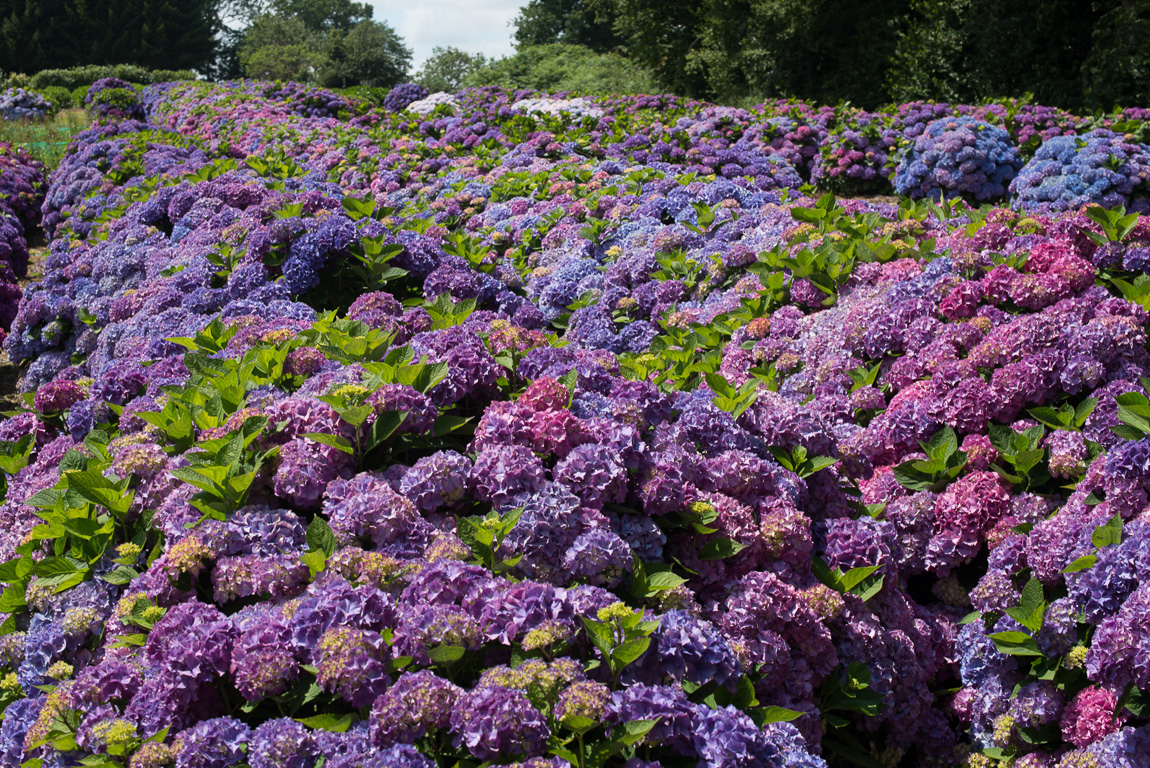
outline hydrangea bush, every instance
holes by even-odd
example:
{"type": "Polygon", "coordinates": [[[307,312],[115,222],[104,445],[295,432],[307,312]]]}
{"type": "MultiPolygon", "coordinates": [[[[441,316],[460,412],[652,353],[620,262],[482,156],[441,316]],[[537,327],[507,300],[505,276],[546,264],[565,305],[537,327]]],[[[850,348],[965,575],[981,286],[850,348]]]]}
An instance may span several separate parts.
{"type": "Polygon", "coordinates": [[[1057,211],[1075,210],[1087,204],[1095,204],[1109,208],[1124,207],[1150,211],[1146,201],[1150,183],[1150,148],[1143,144],[1134,143],[1106,129],[1097,129],[1081,136],[1061,136],[1045,141],[1010,184],[1013,206],[1026,210],[1045,209],[1057,211]]]}
{"type": "Polygon", "coordinates": [[[27,276],[28,256],[27,233],[40,222],[40,208],[46,187],[44,166],[23,149],[18,149],[7,143],[0,143],[0,343],[4,339],[16,314],[22,293],[16,279],[27,276]]]}
{"type": "MultiPolygon", "coordinates": [[[[492,88],[462,90],[452,115],[372,109],[325,92],[246,82],[151,85],[141,96],[147,120],[107,121],[79,135],[51,179],[41,211],[51,244],[42,279],[29,286],[3,348],[21,366],[24,409],[0,422],[0,752],[3,764],[157,766],[629,766],[1139,766],[1149,742],[1144,640],[1150,452],[1146,221],[1095,210],[1017,212],[956,202],[877,202],[802,195],[835,111],[787,103],[743,111],[658,95],[587,100],[603,113],[576,121],[512,108],[541,94],[492,88]]],[[[903,125],[952,123],[949,106],[909,105],[903,125]]]]}
{"type": "Polygon", "coordinates": [[[0,119],[10,121],[41,121],[47,119],[52,112],[52,105],[40,93],[22,88],[10,88],[0,93],[0,119]]]}
{"type": "Polygon", "coordinates": [[[90,114],[96,119],[105,118],[118,119],[137,118],[142,119],[144,114],[139,95],[130,83],[114,77],[107,77],[95,81],[88,89],[83,98],[83,104],[90,114]]]}
{"type": "Polygon", "coordinates": [[[963,196],[982,202],[1001,198],[1022,165],[1021,157],[1006,129],[969,117],[946,118],[932,122],[901,157],[892,179],[896,194],[914,197],[954,197],[963,196]]]}
{"type": "Polygon", "coordinates": [[[425,87],[415,83],[401,83],[390,89],[383,101],[383,107],[387,110],[393,112],[401,112],[411,104],[426,98],[430,95],[430,91],[425,87]]]}

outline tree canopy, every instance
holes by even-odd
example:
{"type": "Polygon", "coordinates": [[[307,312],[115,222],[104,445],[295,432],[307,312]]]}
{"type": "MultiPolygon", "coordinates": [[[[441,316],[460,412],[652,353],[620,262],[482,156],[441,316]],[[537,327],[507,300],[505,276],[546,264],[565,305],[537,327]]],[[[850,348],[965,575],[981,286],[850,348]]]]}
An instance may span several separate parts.
{"type": "Polygon", "coordinates": [[[390,26],[372,19],[372,8],[369,4],[340,0],[236,0],[236,18],[249,25],[235,36],[237,61],[243,73],[251,77],[315,82],[330,87],[361,85],[387,87],[404,80],[412,53],[390,26]]]}
{"type": "Polygon", "coordinates": [[[660,87],[680,94],[732,102],[792,95],[824,103],[848,102],[869,108],[893,100],[927,99],[968,102],[1031,93],[1038,102],[1071,109],[1110,109],[1115,103],[1136,104],[1150,102],[1150,0],[1091,1],[1075,0],[528,0],[514,21],[514,38],[520,50],[555,43],[576,44],[592,50],[618,52],[653,72],[660,87]]]}
{"type": "Polygon", "coordinates": [[[220,6],[218,0],[0,0],[0,69],[25,73],[89,64],[135,64],[151,68],[177,69],[206,67],[216,53],[220,6]]]}
{"type": "Polygon", "coordinates": [[[454,92],[460,88],[466,78],[489,63],[487,58],[482,54],[473,54],[451,46],[446,47],[436,46],[415,77],[415,81],[427,88],[432,92],[454,92]]]}

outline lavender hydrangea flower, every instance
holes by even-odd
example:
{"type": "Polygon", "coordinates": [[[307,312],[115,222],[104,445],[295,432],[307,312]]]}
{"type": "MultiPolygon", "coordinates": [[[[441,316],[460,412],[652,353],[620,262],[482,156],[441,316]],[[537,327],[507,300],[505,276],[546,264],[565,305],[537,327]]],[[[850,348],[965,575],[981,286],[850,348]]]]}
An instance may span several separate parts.
{"type": "Polygon", "coordinates": [[[222,717],[202,721],[179,735],[179,750],[176,757],[176,768],[226,768],[244,760],[244,747],[251,737],[251,730],[246,724],[229,717],[222,717]]]}
{"type": "Polygon", "coordinates": [[[535,756],[543,750],[550,731],[543,716],[522,692],[500,687],[487,687],[474,690],[461,697],[451,716],[451,729],[455,746],[466,750],[477,759],[486,760],[502,755],[513,756],[535,756]]]}
{"type": "Polygon", "coordinates": [[[294,720],[287,718],[278,718],[266,721],[254,730],[248,743],[248,761],[252,768],[311,768],[319,754],[310,734],[304,726],[294,720]]]}
{"type": "Polygon", "coordinates": [[[439,677],[429,670],[404,673],[389,689],[376,699],[372,706],[372,739],[377,746],[384,747],[398,743],[411,743],[423,737],[433,730],[446,730],[450,723],[452,714],[464,692],[457,686],[439,677]]]}

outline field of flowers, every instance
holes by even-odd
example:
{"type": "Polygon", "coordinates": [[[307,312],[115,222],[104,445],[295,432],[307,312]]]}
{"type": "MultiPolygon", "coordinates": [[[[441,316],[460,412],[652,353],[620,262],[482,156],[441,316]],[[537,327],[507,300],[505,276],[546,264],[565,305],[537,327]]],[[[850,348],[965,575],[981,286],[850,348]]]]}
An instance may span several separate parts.
{"type": "Polygon", "coordinates": [[[430,96],[413,85],[395,88],[382,108],[290,83],[159,84],[142,93],[102,80],[85,101],[102,122],[79,135],[52,174],[19,150],[0,151],[0,339],[21,371],[24,408],[0,420],[0,765],[213,768],[685,767],[1150,767],[1150,274],[1150,156],[1145,109],[1085,119],[1022,101],[974,107],[913,103],[878,113],[778,102],[743,111],[665,96],[576,99],[490,88],[430,96]],[[39,225],[51,240],[41,279],[19,290],[28,257],[24,231],[39,225]],[[899,194],[899,203],[857,198],[862,193],[899,194]]]}

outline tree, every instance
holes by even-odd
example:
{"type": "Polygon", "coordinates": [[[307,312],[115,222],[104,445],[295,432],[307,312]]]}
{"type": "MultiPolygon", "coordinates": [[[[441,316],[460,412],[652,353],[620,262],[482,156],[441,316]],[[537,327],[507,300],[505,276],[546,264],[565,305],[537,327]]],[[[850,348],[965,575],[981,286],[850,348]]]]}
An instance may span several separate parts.
{"type": "Polygon", "coordinates": [[[1101,9],[1103,13],[1094,28],[1091,50],[1083,64],[1084,101],[1089,108],[1109,110],[1116,105],[1130,106],[1150,104],[1150,0],[1122,0],[1116,3],[1106,3],[1101,9]]]}
{"type": "Polygon", "coordinates": [[[349,31],[363,21],[371,19],[373,14],[372,6],[366,3],[358,3],[351,0],[271,0],[270,10],[277,15],[299,20],[310,30],[318,32],[327,32],[334,29],[349,31]]]}
{"type": "Polygon", "coordinates": [[[572,91],[618,93],[648,93],[655,89],[655,80],[651,73],[640,65],[618,54],[610,53],[597,53],[581,46],[552,44],[524,48],[513,55],[492,62],[468,76],[463,84],[471,86],[496,85],[512,88],[529,88],[547,91],[572,91]]]}
{"type": "Polygon", "coordinates": [[[11,71],[34,72],[42,69],[62,68],[84,64],[135,64],[155,68],[200,68],[206,66],[214,56],[219,19],[217,0],[0,0],[0,35],[3,45],[0,55],[0,68],[11,71]]]}
{"type": "Polygon", "coordinates": [[[432,49],[432,54],[424,63],[421,69],[415,76],[414,80],[432,92],[456,92],[468,76],[489,64],[489,59],[481,53],[472,54],[451,46],[447,47],[436,46],[432,49]]]}
{"type": "Polygon", "coordinates": [[[258,17],[246,32],[239,50],[239,60],[245,74],[250,77],[261,79],[286,79],[309,82],[328,61],[321,48],[322,40],[298,19],[266,13],[258,17]]]}
{"type": "MultiPolygon", "coordinates": [[[[1088,68],[1093,46],[1106,45],[1096,33],[1103,18],[1103,6],[1078,0],[963,0],[948,4],[942,0],[912,0],[905,28],[895,52],[890,79],[892,97],[947,98],[952,100],[973,101],[1032,93],[1038,103],[1080,110],[1084,105],[1083,68],[1088,68]],[[936,41],[945,41],[945,50],[939,51],[935,46],[936,41]],[[904,86],[907,82],[917,86],[913,91],[904,86]]],[[[1106,57],[1106,51],[1094,47],[1094,62],[1106,57]]]]}
{"type": "Polygon", "coordinates": [[[311,47],[301,44],[285,44],[264,46],[254,50],[244,58],[244,70],[248,77],[264,80],[290,80],[298,82],[309,82],[324,63],[323,55],[311,47]]]}
{"type": "Polygon", "coordinates": [[[706,83],[705,96],[727,100],[752,97],[796,95],[823,103],[847,100],[874,109],[886,100],[884,85],[888,62],[898,42],[896,21],[905,10],[905,0],[707,0],[700,16],[698,40],[687,57],[686,72],[702,77],[706,83]]]}
{"type": "Polygon", "coordinates": [[[327,87],[345,87],[358,84],[386,88],[401,82],[405,78],[412,54],[395,31],[388,24],[364,19],[346,32],[335,27],[326,34],[325,47],[327,64],[320,73],[320,82],[327,87]]]}
{"type": "Polygon", "coordinates": [[[581,45],[597,52],[604,52],[619,47],[625,40],[613,29],[616,12],[613,0],[529,0],[512,22],[515,27],[514,36],[517,48],[558,43],[581,45]]]}
{"type": "Polygon", "coordinates": [[[707,90],[705,78],[699,70],[687,70],[688,55],[699,46],[706,9],[700,0],[614,0],[614,31],[625,40],[624,49],[627,56],[653,72],[660,86],[675,93],[690,95],[703,95],[707,90]]]}

